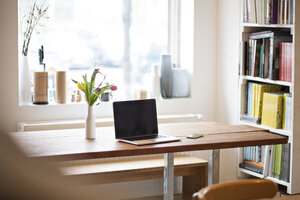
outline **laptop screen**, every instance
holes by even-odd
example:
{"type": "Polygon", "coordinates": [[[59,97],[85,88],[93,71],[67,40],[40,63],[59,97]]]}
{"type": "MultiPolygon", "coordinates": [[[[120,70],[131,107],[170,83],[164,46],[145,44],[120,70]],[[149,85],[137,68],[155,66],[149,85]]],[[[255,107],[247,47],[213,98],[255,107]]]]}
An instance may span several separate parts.
{"type": "Polygon", "coordinates": [[[117,139],[124,139],[132,137],[148,135],[158,134],[157,119],[156,104],[155,99],[149,99],[145,100],[125,101],[114,102],[113,105],[114,117],[115,135],[117,139]]]}

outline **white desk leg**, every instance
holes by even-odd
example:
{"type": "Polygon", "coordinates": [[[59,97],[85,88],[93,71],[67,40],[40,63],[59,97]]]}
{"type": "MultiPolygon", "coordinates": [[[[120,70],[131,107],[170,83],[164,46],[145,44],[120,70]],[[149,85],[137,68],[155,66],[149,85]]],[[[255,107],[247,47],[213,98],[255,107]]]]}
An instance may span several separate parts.
{"type": "Polygon", "coordinates": [[[164,155],[164,200],[173,200],[174,198],[174,154],[172,153],[167,153],[165,154],[164,155]]]}
{"type": "Polygon", "coordinates": [[[219,183],[219,172],[220,154],[220,150],[218,149],[214,149],[216,150],[209,150],[209,161],[208,178],[208,185],[210,185],[214,184],[219,183]]]}

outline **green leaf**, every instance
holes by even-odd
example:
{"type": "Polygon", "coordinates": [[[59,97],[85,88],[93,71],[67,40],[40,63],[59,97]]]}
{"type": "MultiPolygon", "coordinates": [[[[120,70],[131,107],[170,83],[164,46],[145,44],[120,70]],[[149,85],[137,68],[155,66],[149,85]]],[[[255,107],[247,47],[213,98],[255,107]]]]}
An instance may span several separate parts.
{"type": "Polygon", "coordinates": [[[84,81],[84,84],[83,87],[84,85],[83,89],[86,95],[86,98],[89,105],[90,99],[90,95],[89,88],[87,80],[86,73],[83,77],[84,81]]]}
{"type": "Polygon", "coordinates": [[[104,87],[103,87],[100,92],[100,94],[102,94],[113,85],[108,85],[104,87]]]}
{"type": "Polygon", "coordinates": [[[89,106],[90,105],[91,106],[95,103],[98,98],[98,94],[94,93],[91,95],[89,106]]]}
{"type": "MultiPolygon", "coordinates": [[[[98,87],[102,87],[101,86],[106,78],[106,74],[105,76],[104,74],[103,79],[99,85],[98,87]]],[[[101,75],[102,75],[102,74],[101,73],[101,75]]]]}
{"type": "Polygon", "coordinates": [[[96,76],[98,72],[99,71],[94,70],[93,75],[92,73],[90,84],[91,84],[90,87],[90,94],[94,88],[95,80],[96,76]]]}
{"type": "Polygon", "coordinates": [[[76,85],[78,82],[76,80],[71,79],[76,85]]]}

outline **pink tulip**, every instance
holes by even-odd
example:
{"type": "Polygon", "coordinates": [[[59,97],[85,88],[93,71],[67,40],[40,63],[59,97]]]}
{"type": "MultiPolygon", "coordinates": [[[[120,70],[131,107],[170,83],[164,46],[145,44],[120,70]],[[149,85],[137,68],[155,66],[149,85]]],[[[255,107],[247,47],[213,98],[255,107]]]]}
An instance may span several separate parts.
{"type": "Polygon", "coordinates": [[[113,85],[109,88],[113,91],[117,90],[117,86],[113,85]]]}

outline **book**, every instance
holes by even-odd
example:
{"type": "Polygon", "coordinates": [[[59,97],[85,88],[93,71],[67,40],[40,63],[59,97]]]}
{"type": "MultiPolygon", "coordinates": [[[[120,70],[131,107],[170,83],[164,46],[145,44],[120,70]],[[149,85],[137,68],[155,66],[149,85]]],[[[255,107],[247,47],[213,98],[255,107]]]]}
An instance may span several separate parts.
{"type": "Polygon", "coordinates": [[[274,159],[273,172],[273,177],[279,179],[280,179],[281,174],[281,170],[282,156],[282,144],[278,144],[280,145],[275,145],[275,155],[274,159]]]}
{"type": "Polygon", "coordinates": [[[268,78],[272,80],[279,80],[279,48],[280,50],[279,44],[282,42],[291,42],[292,40],[291,36],[284,36],[280,35],[282,36],[277,36],[270,38],[270,62],[273,62],[269,64],[269,76],[268,78]]]}
{"type": "Polygon", "coordinates": [[[247,65],[245,62],[245,69],[246,75],[250,75],[256,77],[267,78],[273,80],[279,80],[279,59],[280,53],[279,51],[281,42],[291,42],[292,38],[290,34],[285,32],[271,31],[263,31],[259,32],[250,33],[249,35],[247,57],[243,60],[247,61],[247,65]]]}
{"type": "Polygon", "coordinates": [[[273,5],[272,10],[271,24],[277,24],[278,22],[278,0],[272,0],[273,5]]]}
{"type": "Polygon", "coordinates": [[[257,167],[250,166],[246,164],[241,163],[240,162],[239,167],[245,169],[252,171],[256,173],[263,174],[263,170],[261,169],[255,168],[257,167]]]}
{"type": "Polygon", "coordinates": [[[270,49],[270,39],[268,38],[264,38],[264,58],[263,73],[263,78],[268,78],[269,72],[269,65],[270,49]]]}
{"type": "Polygon", "coordinates": [[[280,180],[282,180],[286,182],[289,182],[290,164],[290,143],[286,144],[283,144],[282,147],[282,161],[281,165],[280,180]]]}
{"type": "Polygon", "coordinates": [[[288,113],[287,112],[288,108],[287,110],[287,101],[286,101],[289,94],[284,93],[286,94],[284,94],[283,103],[283,116],[282,125],[282,129],[286,129],[286,118],[288,117],[286,117],[288,113]]]}
{"type": "Polygon", "coordinates": [[[240,116],[240,120],[246,121],[249,122],[256,124],[260,124],[261,123],[261,119],[259,118],[255,118],[257,117],[250,116],[247,114],[241,114],[240,116]]]}
{"type": "Polygon", "coordinates": [[[294,14],[293,11],[294,13],[293,9],[294,5],[293,7],[293,1],[295,0],[289,0],[289,24],[293,24],[293,16],[294,14]]]}
{"type": "Polygon", "coordinates": [[[293,8],[293,0],[244,0],[243,11],[243,21],[246,23],[268,24],[293,24],[293,17],[294,13],[293,8]]]}
{"type": "Polygon", "coordinates": [[[263,100],[262,117],[261,124],[269,127],[277,129],[281,129],[282,127],[282,119],[283,113],[282,115],[283,109],[282,110],[283,104],[283,94],[281,93],[264,93],[263,96],[263,100]]]}
{"type": "Polygon", "coordinates": [[[291,43],[286,42],[282,42],[280,43],[279,52],[279,80],[283,81],[292,82],[292,52],[293,44],[291,43]]]}
{"type": "Polygon", "coordinates": [[[252,93],[253,97],[252,97],[250,93],[250,97],[249,96],[249,94],[251,91],[248,91],[248,98],[250,98],[254,98],[253,99],[249,101],[253,101],[254,102],[247,105],[249,106],[253,106],[252,109],[252,116],[255,117],[251,121],[255,120],[255,118],[258,119],[257,121],[261,121],[262,113],[263,98],[263,94],[266,92],[280,92],[281,90],[281,86],[277,85],[264,84],[258,83],[249,83],[251,84],[253,88],[253,92],[252,93]]]}
{"type": "Polygon", "coordinates": [[[243,165],[244,164],[260,169],[263,170],[264,166],[264,164],[260,162],[248,160],[244,159],[243,161],[243,165]]]}
{"type": "Polygon", "coordinates": [[[285,112],[284,120],[284,124],[283,129],[288,130],[292,130],[292,95],[290,94],[285,94],[284,97],[285,104],[284,105],[284,109],[283,109],[285,112]]]}
{"type": "Polygon", "coordinates": [[[247,95],[248,93],[247,102],[247,115],[249,116],[253,116],[253,110],[252,112],[253,104],[253,87],[255,83],[253,82],[248,82],[248,91],[247,95]]]}

